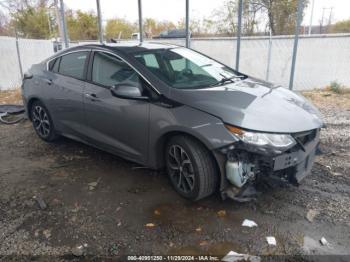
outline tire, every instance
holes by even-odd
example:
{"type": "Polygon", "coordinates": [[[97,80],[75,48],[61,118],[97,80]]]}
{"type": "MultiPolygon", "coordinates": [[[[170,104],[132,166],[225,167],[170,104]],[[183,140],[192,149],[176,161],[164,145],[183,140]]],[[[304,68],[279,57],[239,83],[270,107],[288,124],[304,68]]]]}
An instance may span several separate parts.
{"type": "Polygon", "coordinates": [[[53,122],[48,110],[47,109],[42,102],[38,101],[34,101],[30,109],[30,115],[34,129],[38,136],[43,140],[47,142],[52,142],[56,140],[57,140],[58,136],[55,130],[53,122]]]}
{"type": "Polygon", "coordinates": [[[171,138],[166,147],[165,157],[166,161],[166,167],[169,178],[175,190],[182,196],[188,199],[195,201],[202,199],[214,193],[217,188],[218,179],[217,166],[209,150],[206,148],[199,142],[189,137],[180,135],[182,136],[176,136],[171,138]]]}

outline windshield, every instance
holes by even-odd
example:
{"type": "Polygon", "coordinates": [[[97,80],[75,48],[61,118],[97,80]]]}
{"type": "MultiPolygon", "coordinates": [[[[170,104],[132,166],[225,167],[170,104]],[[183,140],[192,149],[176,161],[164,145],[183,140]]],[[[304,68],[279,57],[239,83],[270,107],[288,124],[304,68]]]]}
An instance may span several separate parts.
{"type": "Polygon", "coordinates": [[[177,48],[152,50],[140,53],[133,53],[134,57],[162,80],[172,87],[180,89],[194,89],[223,84],[227,81],[232,81],[233,78],[240,77],[234,71],[226,66],[215,61],[207,57],[189,49],[179,47],[177,48]]]}

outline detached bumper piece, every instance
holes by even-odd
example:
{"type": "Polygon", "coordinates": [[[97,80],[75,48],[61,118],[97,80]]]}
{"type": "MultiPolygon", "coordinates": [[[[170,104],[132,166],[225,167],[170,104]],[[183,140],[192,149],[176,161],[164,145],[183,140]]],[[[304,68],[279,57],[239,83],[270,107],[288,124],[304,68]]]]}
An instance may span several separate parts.
{"type": "Polygon", "coordinates": [[[293,185],[299,185],[300,181],[310,173],[313,165],[319,141],[320,130],[317,129],[309,131],[295,134],[293,136],[297,143],[294,147],[280,154],[268,153],[257,153],[257,149],[252,152],[248,151],[243,145],[238,145],[227,153],[226,172],[226,177],[230,184],[223,192],[224,197],[228,197],[240,202],[245,202],[255,199],[259,193],[260,189],[272,188],[280,186],[293,185]]]}

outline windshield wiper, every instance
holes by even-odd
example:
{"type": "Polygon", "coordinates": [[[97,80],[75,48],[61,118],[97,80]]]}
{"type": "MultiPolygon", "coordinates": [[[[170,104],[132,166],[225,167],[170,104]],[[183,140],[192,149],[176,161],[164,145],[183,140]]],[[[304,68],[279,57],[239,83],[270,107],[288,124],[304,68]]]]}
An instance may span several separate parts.
{"type": "Polygon", "coordinates": [[[201,68],[209,66],[213,66],[213,64],[207,63],[209,64],[205,64],[200,66],[201,68]]]}
{"type": "Polygon", "coordinates": [[[241,75],[242,76],[237,76],[227,77],[224,75],[220,73],[220,74],[223,78],[216,83],[215,83],[209,86],[217,86],[225,84],[226,82],[230,82],[234,83],[235,82],[234,79],[241,79],[245,77],[241,75]]]}

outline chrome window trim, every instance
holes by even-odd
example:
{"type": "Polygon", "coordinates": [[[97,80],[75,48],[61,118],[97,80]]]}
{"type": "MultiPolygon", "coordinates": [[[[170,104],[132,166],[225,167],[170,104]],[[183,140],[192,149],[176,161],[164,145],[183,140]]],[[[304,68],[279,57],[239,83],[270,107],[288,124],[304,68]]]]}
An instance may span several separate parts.
{"type": "Polygon", "coordinates": [[[140,75],[150,86],[159,96],[161,94],[158,89],[154,87],[146,77],[138,70],[128,62],[124,59],[118,55],[112,52],[100,49],[92,49],[92,51],[102,52],[110,54],[114,56],[120,60],[124,62],[140,75]]]}
{"type": "Polygon", "coordinates": [[[114,56],[120,60],[124,62],[139,74],[150,86],[159,96],[161,94],[158,89],[154,87],[146,77],[138,70],[128,62],[124,59],[118,55],[112,52],[100,49],[96,48],[98,49],[81,49],[68,52],[58,55],[46,61],[46,70],[49,71],[49,64],[51,61],[59,58],[72,53],[80,52],[84,52],[89,51],[87,52],[95,51],[102,52],[110,54],[114,56]]]}
{"type": "Polygon", "coordinates": [[[49,64],[51,61],[59,58],[72,53],[81,52],[87,52],[85,51],[91,52],[91,49],[78,49],[80,50],[75,50],[61,54],[54,57],[48,60],[47,59],[46,66],[46,70],[52,72],[49,69],[49,64]]]}

